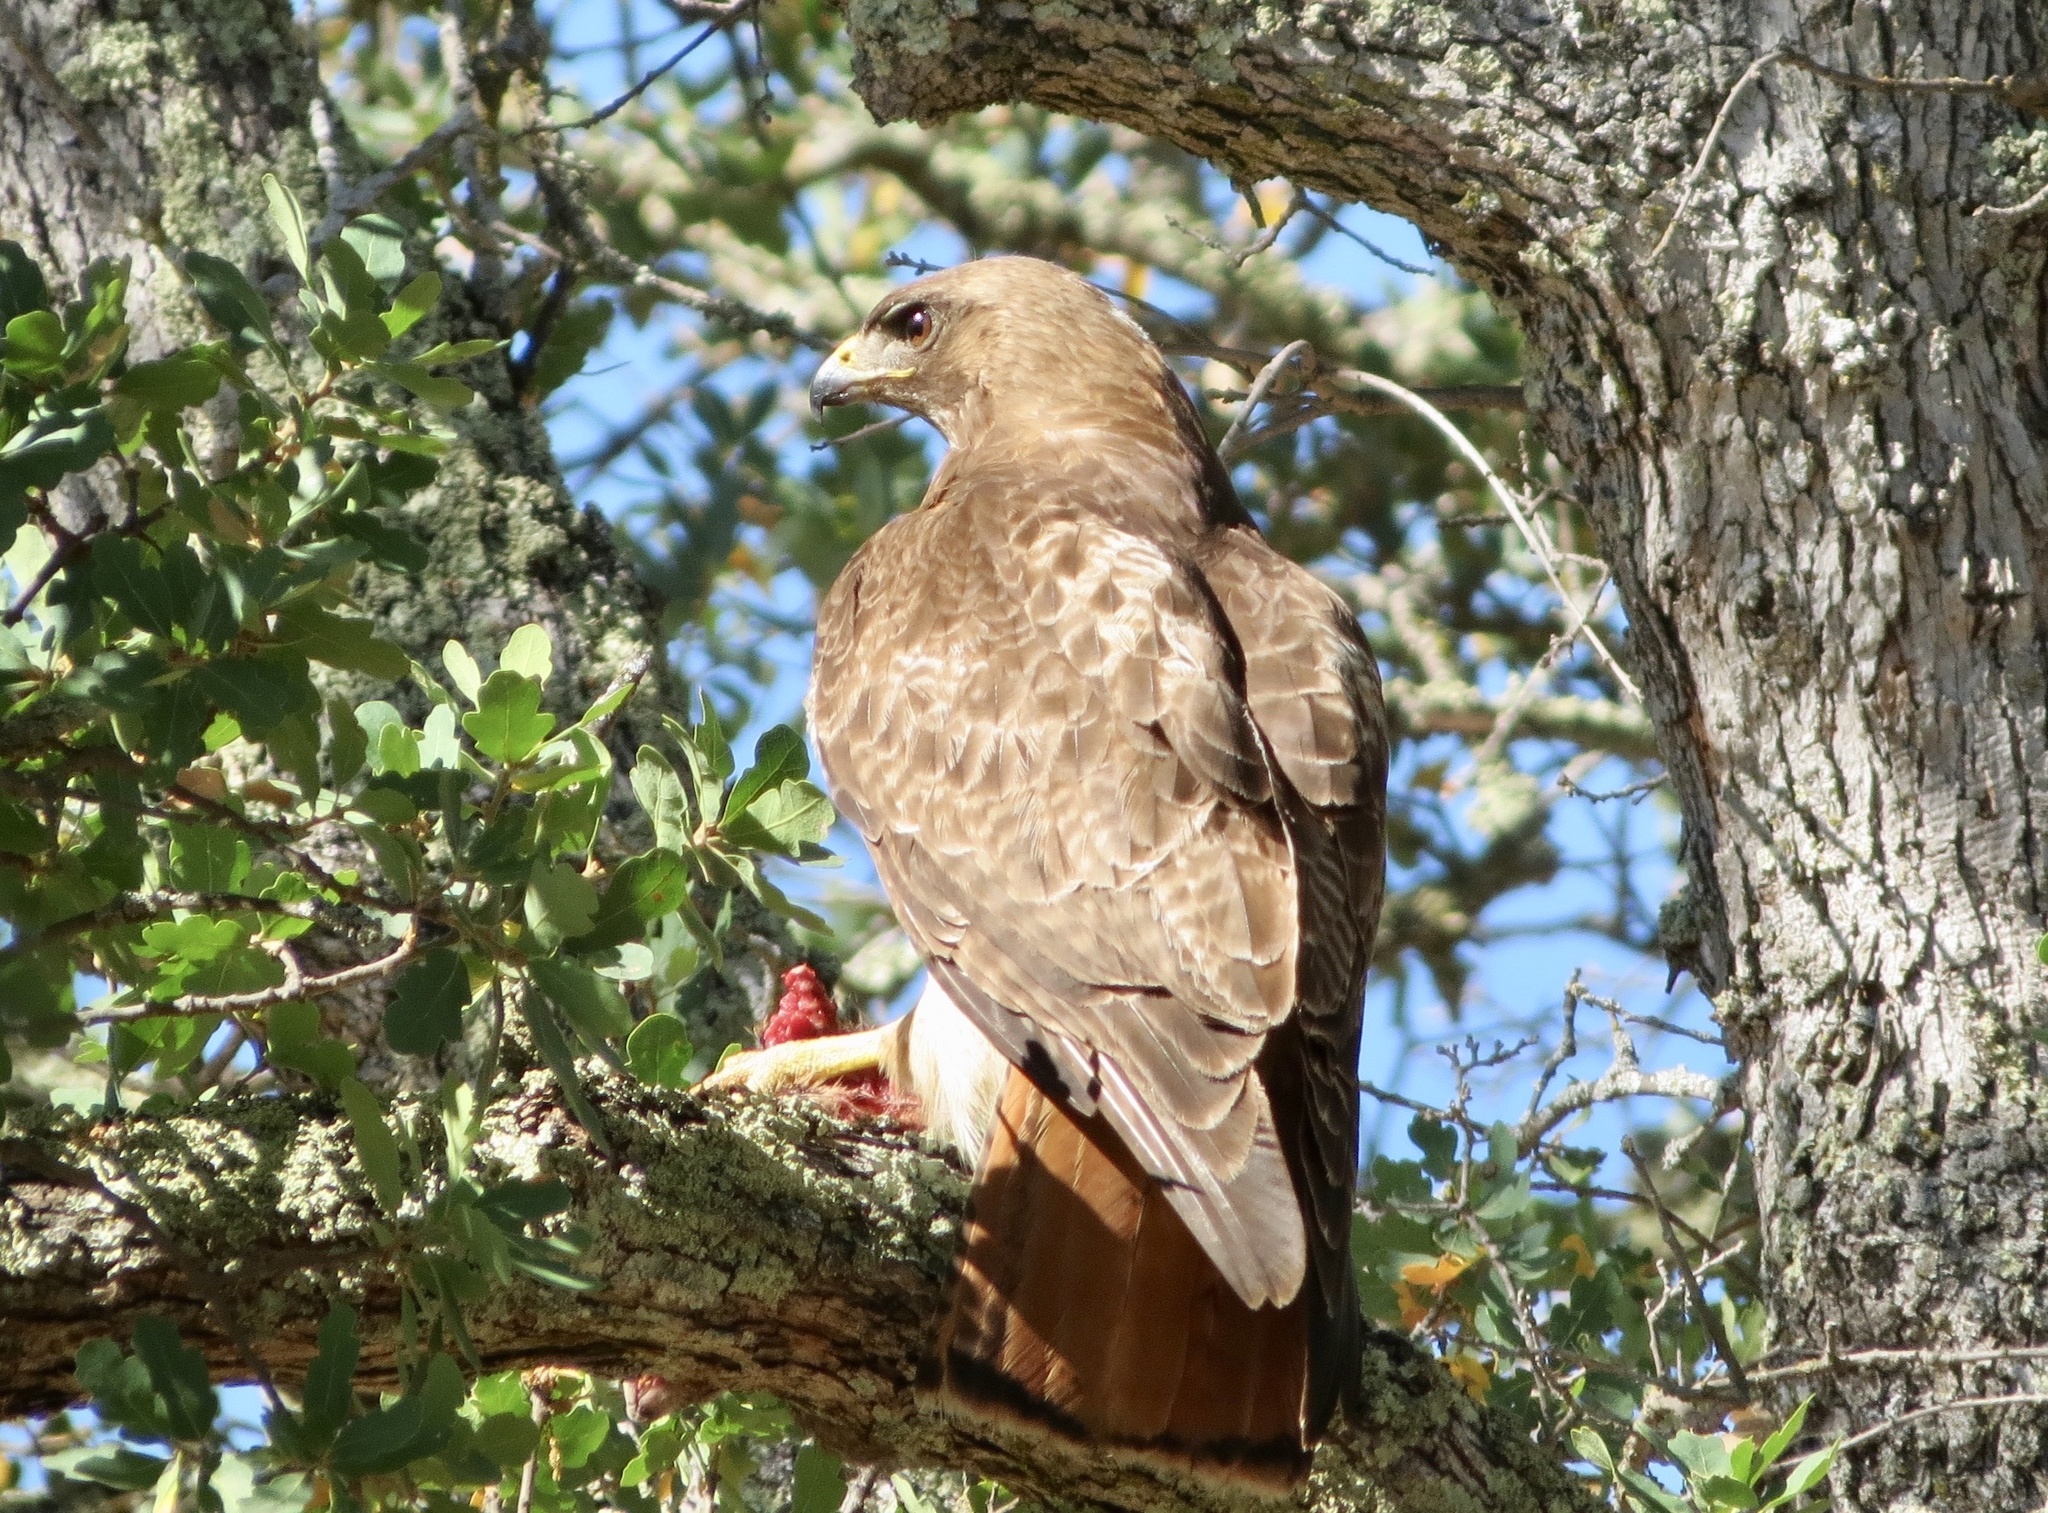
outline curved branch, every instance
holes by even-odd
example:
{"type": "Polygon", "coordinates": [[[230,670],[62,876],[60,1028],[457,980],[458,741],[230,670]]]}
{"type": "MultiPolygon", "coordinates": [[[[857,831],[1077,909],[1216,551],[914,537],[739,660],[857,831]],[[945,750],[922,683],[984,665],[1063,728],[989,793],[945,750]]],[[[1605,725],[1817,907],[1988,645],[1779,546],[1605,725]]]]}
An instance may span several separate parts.
{"type": "MultiPolygon", "coordinates": [[[[576,1195],[570,1218],[594,1236],[582,1269],[607,1281],[602,1291],[573,1295],[525,1280],[502,1286],[465,1318],[487,1369],[562,1362],[608,1374],[659,1373],[683,1399],[734,1389],[776,1392],[826,1445],[860,1462],[971,1467],[1029,1493],[1114,1507],[1223,1507],[1219,1494],[1110,1460],[943,1418],[917,1402],[912,1386],[930,1322],[945,1297],[967,1180],[895,1126],[847,1126],[810,1101],[711,1103],[603,1077],[590,1085],[616,1156],[602,1157],[568,1114],[551,1080],[539,1073],[489,1110],[477,1149],[492,1178],[559,1177],[576,1195]]],[[[372,1237],[378,1210],[356,1161],[346,1118],[318,1100],[242,1098],[196,1107],[171,1118],[83,1124],[52,1114],[17,1116],[0,1148],[0,1307],[14,1344],[0,1373],[0,1417],[53,1409],[76,1394],[70,1360],[87,1338],[126,1334],[143,1311],[169,1316],[225,1377],[248,1377],[237,1336],[284,1382],[303,1373],[331,1298],[348,1297],[365,1315],[364,1379],[389,1380],[398,1299],[390,1252],[372,1237]]],[[[1303,1505],[1313,1508],[1591,1510],[1575,1482],[1500,1416],[1486,1412],[1401,1336],[1377,1334],[1368,1353],[1364,1420],[1324,1450],[1303,1505]]]]}

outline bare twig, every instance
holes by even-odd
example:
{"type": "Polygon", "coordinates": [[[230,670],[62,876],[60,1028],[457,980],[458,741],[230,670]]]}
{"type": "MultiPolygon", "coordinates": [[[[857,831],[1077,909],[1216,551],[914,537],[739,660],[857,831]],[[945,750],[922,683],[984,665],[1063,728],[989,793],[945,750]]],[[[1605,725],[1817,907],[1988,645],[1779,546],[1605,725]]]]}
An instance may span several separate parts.
{"type": "Polygon", "coordinates": [[[1582,610],[1568,591],[1560,575],[1556,551],[1529,516],[1519,496],[1505,482],[1480,451],[1440,410],[1401,384],[1363,370],[1346,370],[1330,376],[1342,383],[1359,385],[1400,401],[1431,424],[1487,482],[1542,567],[1549,582],[1565,606],[1567,635],[1583,635],[1631,701],[1641,703],[1641,692],[1588,621],[1589,610],[1582,610]]]}
{"type": "Polygon", "coordinates": [[[105,1009],[82,1011],[77,1018],[84,1024],[118,1023],[150,1018],[187,1017],[260,1011],[278,1004],[322,996],[389,975],[418,955],[421,944],[416,915],[399,947],[384,957],[312,978],[303,977],[290,953],[285,953],[286,980],[276,987],[248,993],[210,997],[192,994],[166,1003],[119,1004],[105,1009]]]}
{"type": "Polygon", "coordinates": [[[1751,1369],[1750,1380],[1759,1383],[1826,1374],[1849,1369],[1891,1370],[1906,1366],[1945,1368],[1970,1365],[1991,1365],[2031,1361],[2048,1360],[2048,1346],[2019,1346],[1968,1351],[1945,1351],[1903,1348],[1874,1348],[1825,1356],[1781,1366],[1751,1369]]]}
{"type": "Polygon", "coordinates": [[[1596,803],[1625,799],[1635,803],[1668,782],[1668,774],[1661,773],[1629,784],[1619,789],[1607,792],[1594,792],[1583,789],[1565,773],[1559,773],[1556,785],[1572,796],[1596,803]]]}
{"type": "MultiPolygon", "coordinates": [[[[1857,74],[1833,68],[1793,49],[1778,49],[1756,58],[1744,71],[1725,98],[1697,157],[1681,183],[1679,198],[1672,211],[1671,220],[1649,255],[1653,261],[1662,255],[1691,204],[1697,186],[1723,136],[1734,109],[1744,93],[1772,64],[1787,64],[1849,89],[1917,93],[1969,93],[1994,95],[2026,108],[2042,84],[2010,75],[1977,80],[1955,77],[1921,79],[1857,74]]],[[[2009,207],[1980,207],[1975,214],[2002,217],[2019,217],[2048,202],[2048,185],[2024,203],[2009,207]]]]}
{"type": "Polygon", "coordinates": [[[1623,1138],[1621,1148],[1634,1167],[1657,1217],[1666,1242],[1681,1273],[1702,1326],[1725,1365],[1732,1385],[1746,1397],[1751,1391],[1745,1369],[1726,1337],[1718,1311],[1711,1307],[1672,1223],[1672,1217],[1657,1191],[1647,1162],[1632,1135],[1623,1138]]]}
{"type": "Polygon", "coordinates": [[[826,438],[811,444],[810,450],[816,452],[844,446],[871,436],[894,430],[917,418],[914,414],[907,413],[873,422],[843,436],[826,438]]]}
{"type": "Polygon", "coordinates": [[[1434,270],[1407,262],[1390,254],[1354,230],[1342,224],[1335,214],[1304,197],[1306,210],[1325,226],[1359,245],[1380,261],[1400,271],[1423,277],[1434,277],[1434,270]]]}
{"type": "Polygon", "coordinates": [[[684,46],[647,73],[622,94],[587,116],[568,122],[544,122],[528,128],[520,135],[569,132],[596,126],[611,118],[641,96],[655,83],[679,65],[703,44],[756,7],[758,0],[732,0],[731,4],[706,7],[708,24],[684,46]]]}
{"type": "Polygon", "coordinates": [[[1904,1413],[1840,1441],[1836,1447],[1838,1456],[1846,1453],[1863,1444],[1894,1432],[1906,1425],[1932,1416],[1965,1409],[1996,1408],[2048,1404],[2048,1393],[2037,1392],[1982,1396],[1957,1399],[1904,1413]]]}
{"type": "Polygon", "coordinates": [[[1235,460],[1239,442],[1246,430],[1248,421],[1278,380],[1288,364],[1298,358],[1303,359],[1305,371],[1313,372],[1314,358],[1311,344],[1305,340],[1295,340],[1279,350],[1259,371],[1241,408],[1217,446],[1218,455],[1227,463],[1235,460]]]}
{"type": "Polygon", "coordinates": [[[1996,219],[2017,219],[2026,217],[2048,205],[2048,184],[2044,184],[2024,200],[2010,206],[1987,205],[1978,207],[1973,213],[1977,216],[1996,219]]]}

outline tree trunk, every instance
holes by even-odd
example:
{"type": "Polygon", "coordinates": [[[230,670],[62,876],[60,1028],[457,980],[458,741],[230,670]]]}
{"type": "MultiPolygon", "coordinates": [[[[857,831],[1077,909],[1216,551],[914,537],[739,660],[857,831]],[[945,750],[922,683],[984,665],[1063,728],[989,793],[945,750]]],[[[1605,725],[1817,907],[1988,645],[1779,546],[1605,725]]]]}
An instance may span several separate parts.
{"type": "MultiPolygon", "coordinates": [[[[1901,1346],[1952,1354],[2048,1343],[2048,1139],[2039,1134],[2038,1033],[2048,1001],[2034,949],[2048,901],[2048,628],[2048,374],[2043,373],[2046,215],[2000,213],[2040,189],[2048,126],[2016,105],[2047,99],[2048,13],[2018,0],[1794,0],[1770,6],[1703,0],[1670,8],[1477,0],[1428,6],[1333,0],[1297,7],[1224,0],[1184,8],[1095,0],[1040,7],[852,0],[859,88],[879,116],[930,119],[993,102],[1025,99],[1168,137],[1245,182],[1274,174],[1406,216],[1524,323],[1533,418],[1578,480],[1624,594],[1631,652],[1685,818],[1686,893],[1665,915],[1671,955],[1710,991],[1747,1078],[1777,1350],[1793,1357],[1901,1346]],[[1744,70],[1779,48],[1865,78],[2020,78],[2007,89],[1851,87],[1786,60],[1764,65],[1736,100],[1685,208],[1682,182],[1744,70]]],[[[2048,1413],[2027,1405],[1929,1414],[1855,1449],[1834,1476],[1844,1508],[2036,1507],[2048,1472],[2048,1413]]],[[[1814,1425],[1840,1435],[1949,1400],[2026,1390],[2026,1365],[1891,1363],[1827,1372],[1814,1425]]]]}
{"type": "MultiPolygon", "coordinates": [[[[464,1314],[486,1370],[562,1362],[599,1372],[662,1374],[681,1402],[738,1389],[775,1391],[826,1445],[859,1462],[967,1467],[1063,1505],[1242,1511],[1241,1497],[1037,1438],[951,1421],[918,1407],[911,1384],[950,1280],[968,1182],[900,1129],[840,1125],[807,1100],[715,1105],[602,1076],[590,1085],[614,1155],[594,1151],[545,1074],[486,1112],[477,1150],[485,1181],[561,1178],[575,1197],[567,1216],[592,1236],[578,1269],[606,1284],[588,1295],[514,1279],[464,1314]]],[[[50,1120],[0,1144],[0,1316],[8,1319],[10,1362],[0,1377],[0,1418],[57,1407],[75,1393],[71,1357],[88,1338],[126,1335],[139,1312],[169,1316],[225,1377],[250,1377],[257,1363],[290,1384],[302,1377],[331,1298],[347,1299],[363,1314],[363,1383],[390,1384],[399,1304],[390,1261],[412,1243],[402,1221],[396,1242],[381,1245],[371,1231],[380,1217],[342,1115],[316,1101],[242,1098],[199,1106],[174,1118],[91,1125],[50,1120]]],[[[1304,1507],[1317,1513],[1366,1508],[1395,1513],[1593,1513],[1574,1481],[1397,1334],[1369,1340],[1361,1423],[1322,1450],[1304,1507]]]]}

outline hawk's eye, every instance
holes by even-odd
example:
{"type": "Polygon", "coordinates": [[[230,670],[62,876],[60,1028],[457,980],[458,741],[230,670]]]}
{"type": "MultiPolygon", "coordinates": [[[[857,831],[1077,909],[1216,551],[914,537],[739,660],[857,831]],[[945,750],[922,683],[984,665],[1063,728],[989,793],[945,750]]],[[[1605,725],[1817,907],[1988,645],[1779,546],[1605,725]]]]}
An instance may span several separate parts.
{"type": "Polygon", "coordinates": [[[914,345],[921,345],[930,338],[933,328],[933,320],[930,312],[925,306],[912,306],[901,319],[901,328],[904,338],[914,345]]]}

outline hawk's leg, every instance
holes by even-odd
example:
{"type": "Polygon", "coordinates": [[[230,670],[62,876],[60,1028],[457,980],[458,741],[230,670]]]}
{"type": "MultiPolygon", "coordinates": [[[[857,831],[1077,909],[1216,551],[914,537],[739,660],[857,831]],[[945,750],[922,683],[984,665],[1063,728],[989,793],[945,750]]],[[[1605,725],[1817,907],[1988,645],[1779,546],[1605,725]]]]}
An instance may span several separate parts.
{"type": "Polygon", "coordinates": [[[836,1081],[878,1071],[900,1086],[892,1072],[900,1065],[900,1022],[874,1029],[792,1041],[758,1050],[735,1053],[695,1087],[698,1093],[750,1092],[775,1094],[819,1088],[836,1081]]]}

